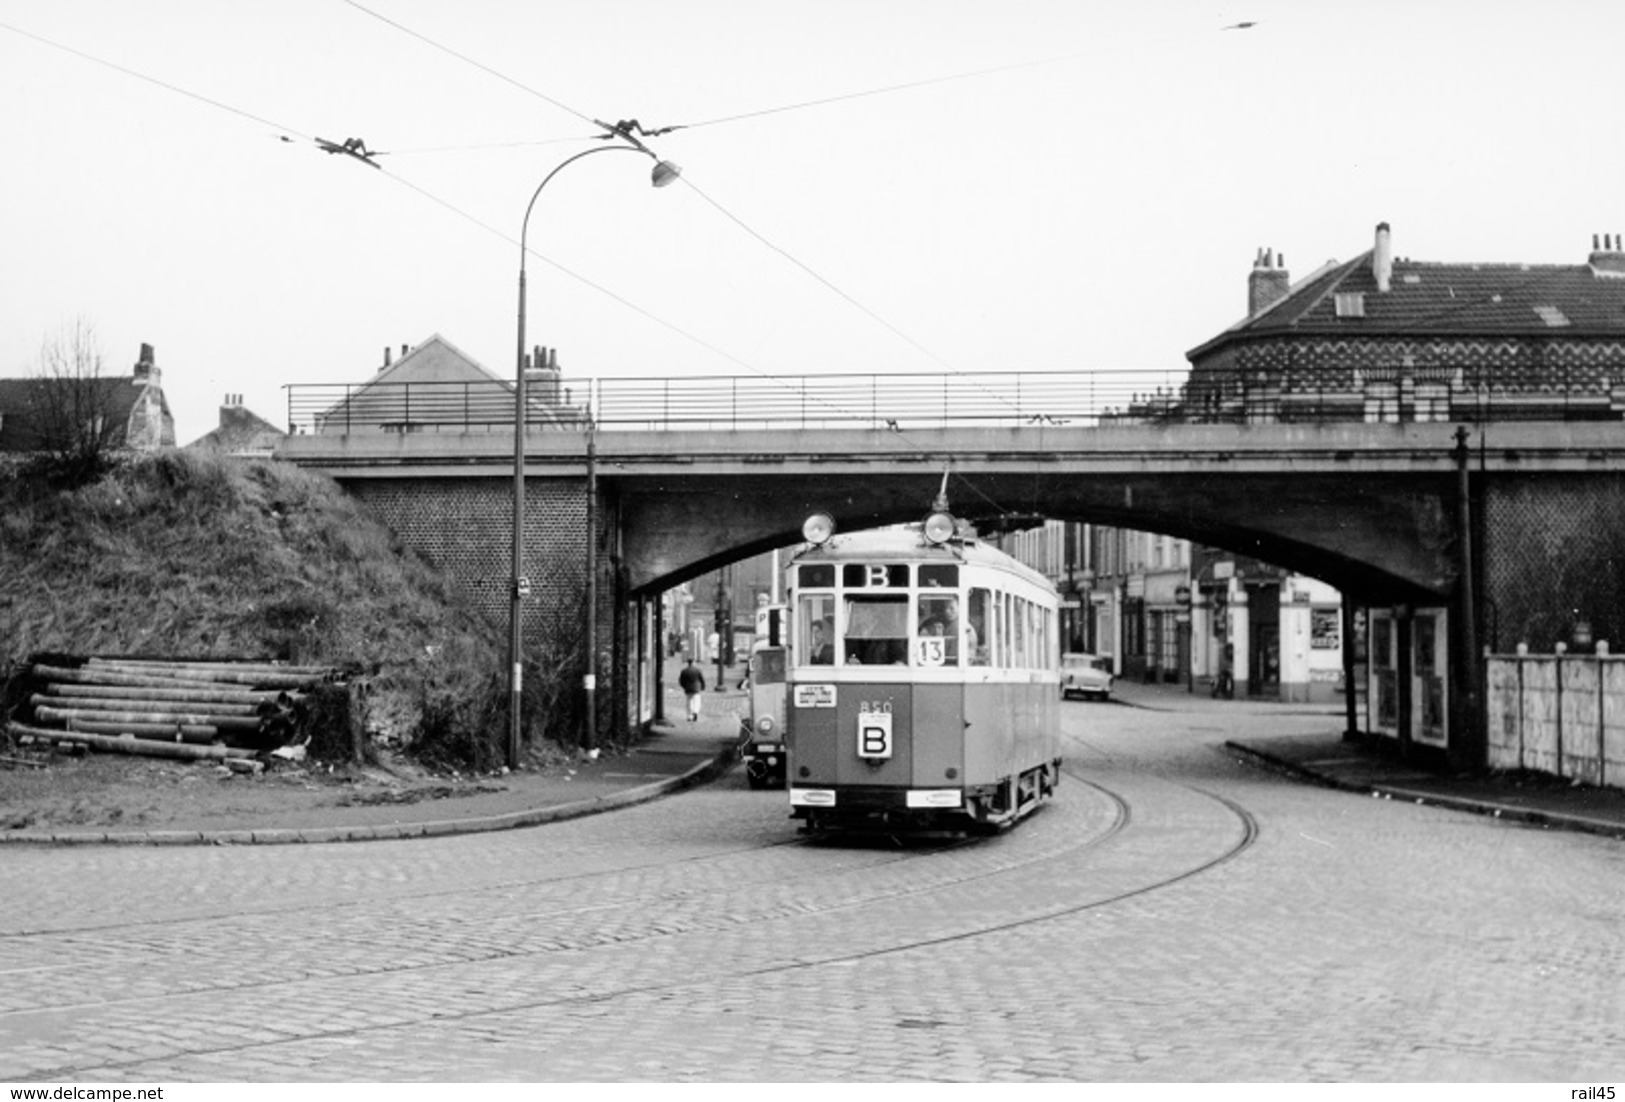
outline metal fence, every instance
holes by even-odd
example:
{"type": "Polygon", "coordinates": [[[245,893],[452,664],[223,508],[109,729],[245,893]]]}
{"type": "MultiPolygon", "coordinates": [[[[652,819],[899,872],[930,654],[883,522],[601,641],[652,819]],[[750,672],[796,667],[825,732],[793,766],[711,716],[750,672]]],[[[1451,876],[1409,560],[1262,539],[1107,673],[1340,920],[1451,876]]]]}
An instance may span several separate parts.
{"type": "MultiPolygon", "coordinates": [[[[1444,422],[1619,420],[1625,407],[1625,388],[1612,388],[1591,369],[1570,380],[1543,372],[1538,382],[1496,378],[1392,379],[1374,373],[1320,382],[1253,371],[1204,370],[1194,375],[1187,369],[892,374],[750,375],[585,380],[568,389],[549,381],[527,388],[526,422],[533,426],[621,428],[650,430],[850,427],[913,428],[970,425],[1230,424],[1296,422],[1444,422]]],[[[493,380],[451,383],[292,384],[287,386],[289,431],[318,434],[510,431],[514,421],[514,384],[493,380]]]]}

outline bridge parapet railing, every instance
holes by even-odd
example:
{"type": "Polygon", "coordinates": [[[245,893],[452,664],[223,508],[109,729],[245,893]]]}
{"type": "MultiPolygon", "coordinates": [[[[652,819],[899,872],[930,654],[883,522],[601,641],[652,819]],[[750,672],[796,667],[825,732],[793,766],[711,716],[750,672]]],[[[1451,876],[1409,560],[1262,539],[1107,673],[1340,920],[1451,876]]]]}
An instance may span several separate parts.
{"type": "MultiPolygon", "coordinates": [[[[590,421],[599,429],[887,428],[985,424],[1097,424],[1117,418],[1142,418],[1176,410],[1186,370],[1124,370],[1104,372],[993,372],[950,374],[826,374],[803,376],[715,376],[589,380],[571,389],[527,386],[527,424],[535,427],[584,428],[590,421]]],[[[287,388],[290,432],[317,434],[511,431],[514,421],[514,385],[492,380],[460,383],[290,384],[287,388]]]]}
{"type": "MultiPolygon", "coordinates": [[[[1282,373],[1205,368],[1193,374],[1189,369],[1113,369],[1088,371],[704,376],[586,379],[567,389],[556,380],[540,380],[527,387],[526,424],[537,428],[629,430],[823,428],[920,428],[987,425],[1232,424],[1362,422],[1366,423],[1620,420],[1625,412],[1625,378],[1615,387],[1591,370],[1574,378],[1480,373],[1435,378],[1368,372],[1336,379],[1282,373]]],[[[512,431],[515,387],[507,381],[481,381],[287,385],[289,432],[327,434],[512,431]]]]}

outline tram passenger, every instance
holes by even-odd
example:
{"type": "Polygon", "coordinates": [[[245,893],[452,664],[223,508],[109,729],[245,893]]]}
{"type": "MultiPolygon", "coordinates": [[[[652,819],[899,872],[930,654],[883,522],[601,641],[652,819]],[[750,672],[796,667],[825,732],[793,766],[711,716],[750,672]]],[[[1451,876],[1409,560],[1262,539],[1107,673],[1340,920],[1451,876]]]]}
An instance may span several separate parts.
{"type": "Polygon", "coordinates": [[[811,623],[811,664],[832,665],[834,652],[831,629],[828,619],[821,619],[811,623]]]}

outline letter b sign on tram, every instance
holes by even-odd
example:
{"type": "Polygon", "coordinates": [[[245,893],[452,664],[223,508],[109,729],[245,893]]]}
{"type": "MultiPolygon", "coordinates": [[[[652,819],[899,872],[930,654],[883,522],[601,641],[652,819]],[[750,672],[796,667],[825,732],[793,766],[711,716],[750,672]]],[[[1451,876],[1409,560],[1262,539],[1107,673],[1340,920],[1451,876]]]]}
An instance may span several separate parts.
{"type": "Polygon", "coordinates": [[[892,755],[892,717],[891,713],[873,712],[859,712],[857,726],[858,756],[867,759],[889,759],[892,755]]]}

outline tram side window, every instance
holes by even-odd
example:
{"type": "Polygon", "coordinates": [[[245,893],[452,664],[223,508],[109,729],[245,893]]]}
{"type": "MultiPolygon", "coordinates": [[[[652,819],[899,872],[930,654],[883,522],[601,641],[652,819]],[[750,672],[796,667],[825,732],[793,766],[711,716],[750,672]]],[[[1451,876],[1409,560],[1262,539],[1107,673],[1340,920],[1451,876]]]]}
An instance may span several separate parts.
{"type": "Polygon", "coordinates": [[[797,631],[796,639],[798,664],[811,665],[832,665],[834,661],[836,636],[835,627],[835,597],[830,594],[810,594],[801,597],[796,623],[797,631]]]}
{"type": "Polygon", "coordinates": [[[1008,594],[1003,592],[995,594],[997,612],[995,665],[1007,669],[1012,663],[1013,646],[1011,638],[1011,625],[1010,614],[1012,597],[1008,594]]]}
{"type": "Polygon", "coordinates": [[[843,645],[844,660],[848,664],[877,665],[906,664],[908,652],[908,600],[906,595],[848,596],[846,600],[846,624],[843,645]]]}
{"type": "Polygon", "coordinates": [[[973,588],[969,594],[968,625],[970,634],[968,640],[970,664],[977,666],[990,666],[993,640],[992,622],[994,618],[994,606],[990,591],[983,588],[973,588]]]}
{"type": "Polygon", "coordinates": [[[1027,668],[1029,664],[1028,639],[1029,619],[1027,612],[1027,602],[1019,597],[1011,596],[1010,601],[1013,650],[1010,663],[1011,667],[1019,669],[1027,668]]]}

